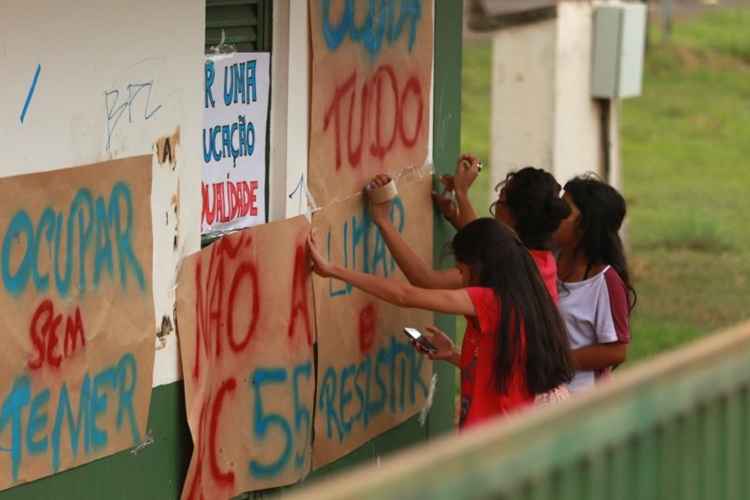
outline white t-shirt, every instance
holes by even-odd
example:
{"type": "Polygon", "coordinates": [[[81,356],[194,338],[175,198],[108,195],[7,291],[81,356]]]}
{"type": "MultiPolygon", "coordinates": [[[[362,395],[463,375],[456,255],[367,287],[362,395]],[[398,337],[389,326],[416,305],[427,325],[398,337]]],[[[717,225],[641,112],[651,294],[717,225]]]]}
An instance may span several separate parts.
{"type": "MultiPolygon", "coordinates": [[[[583,281],[570,283],[566,282],[558,282],[559,300],[559,307],[562,318],[567,328],[571,350],[595,344],[603,344],[616,342],[628,343],[630,339],[629,330],[629,309],[627,297],[627,290],[621,278],[613,268],[607,266],[603,271],[583,281]]],[[[571,392],[580,392],[592,387],[598,378],[610,370],[603,371],[578,371],[568,387],[571,392]]]]}

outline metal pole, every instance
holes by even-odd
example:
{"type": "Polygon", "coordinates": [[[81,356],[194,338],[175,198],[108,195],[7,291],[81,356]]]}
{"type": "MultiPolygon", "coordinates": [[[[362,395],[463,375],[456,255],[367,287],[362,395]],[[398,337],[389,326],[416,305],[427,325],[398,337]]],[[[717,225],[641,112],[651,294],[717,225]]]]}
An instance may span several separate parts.
{"type": "Polygon", "coordinates": [[[673,15],[673,0],[662,0],[662,9],[663,31],[663,40],[668,40],[671,36],[672,31],[673,15]]]}

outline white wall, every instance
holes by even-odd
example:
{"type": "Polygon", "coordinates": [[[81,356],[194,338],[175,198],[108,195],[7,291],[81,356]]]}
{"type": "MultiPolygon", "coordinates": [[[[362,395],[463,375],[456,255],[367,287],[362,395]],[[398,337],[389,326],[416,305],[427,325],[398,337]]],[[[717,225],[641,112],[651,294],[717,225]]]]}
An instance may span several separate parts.
{"type": "Polygon", "coordinates": [[[491,147],[492,186],[504,179],[507,173],[527,165],[532,165],[549,170],[553,168],[554,138],[555,61],[557,30],[555,19],[498,31],[493,40],[491,147]]]}
{"type": "Polygon", "coordinates": [[[309,126],[309,25],[307,3],[295,0],[275,0],[273,16],[272,87],[269,175],[269,221],[280,220],[307,213],[309,208],[307,185],[309,126]]]}
{"type": "Polygon", "coordinates": [[[592,9],[592,4],[588,2],[561,2],[558,7],[557,66],[556,89],[554,172],[561,184],[578,174],[589,172],[598,172],[602,174],[604,149],[602,143],[601,111],[599,103],[591,97],[592,9]]]}
{"type": "Polygon", "coordinates": [[[507,172],[529,164],[552,171],[562,185],[573,176],[592,171],[602,173],[604,146],[602,142],[600,105],[591,97],[590,86],[592,31],[592,3],[587,1],[563,1],[558,4],[558,18],[497,31],[493,39],[491,160],[493,184],[503,179],[507,172]]]}
{"type": "MultiPolygon", "coordinates": [[[[74,2],[55,0],[1,0],[0,5],[0,150],[0,176],[37,172],[151,153],[155,141],[181,127],[181,142],[175,170],[155,164],[152,199],[154,238],[153,278],[155,310],[154,333],[161,324],[163,315],[172,317],[176,271],[180,257],[200,247],[200,206],[201,150],[200,141],[205,5],[205,0],[78,0],[74,2]],[[144,116],[148,89],[144,88],[132,103],[132,122],[125,112],[109,136],[105,92],[119,90],[119,105],[128,96],[127,85],[152,82],[148,113],[161,106],[148,120],[144,116]],[[18,120],[37,64],[41,66],[40,76],[24,122],[18,120]],[[178,208],[179,222],[173,215],[172,196],[179,192],[178,208]],[[178,247],[172,248],[175,232],[178,237],[178,247]]],[[[178,377],[176,336],[172,332],[164,345],[158,346],[154,377],[155,384],[171,382],[178,377]]]]}

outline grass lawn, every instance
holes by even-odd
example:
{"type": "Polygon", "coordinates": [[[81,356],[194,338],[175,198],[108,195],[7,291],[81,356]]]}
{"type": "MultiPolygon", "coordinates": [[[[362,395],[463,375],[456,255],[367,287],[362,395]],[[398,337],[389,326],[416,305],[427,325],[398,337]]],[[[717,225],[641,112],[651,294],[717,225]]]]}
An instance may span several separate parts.
{"type": "MultiPolygon", "coordinates": [[[[670,43],[661,43],[655,32],[647,56],[643,97],[623,101],[621,127],[625,195],[629,203],[629,231],[630,259],[639,296],[632,323],[631,363],[750,317],[750,187],[750,10],[728,9],[677,23],[670,43]]],[[[491,45],[486,41],[466,41],[464,50],[462,120],[462,148],[489,159],[489,134],[491,45]]],[[[483,176],[485,185],[478,186],[474,193],[476,206],[487,207],[487,176],[483,176]]]]}

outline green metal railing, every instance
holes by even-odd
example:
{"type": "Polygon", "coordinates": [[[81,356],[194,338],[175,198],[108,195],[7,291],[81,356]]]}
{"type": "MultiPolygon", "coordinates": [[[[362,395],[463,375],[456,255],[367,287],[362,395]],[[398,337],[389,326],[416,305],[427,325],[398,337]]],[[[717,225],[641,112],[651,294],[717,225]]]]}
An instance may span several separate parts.
{"type": "Polygon", "coordinates": [[[536,408],[475,430],[442,438],[374,465],[300,489],[290,498],[353,499],[433,499],[488,498],[529,500],[708,499],[750,499],[750,322],[616,374],[614,378],[590,393],[555,406],[536,408]]]}

